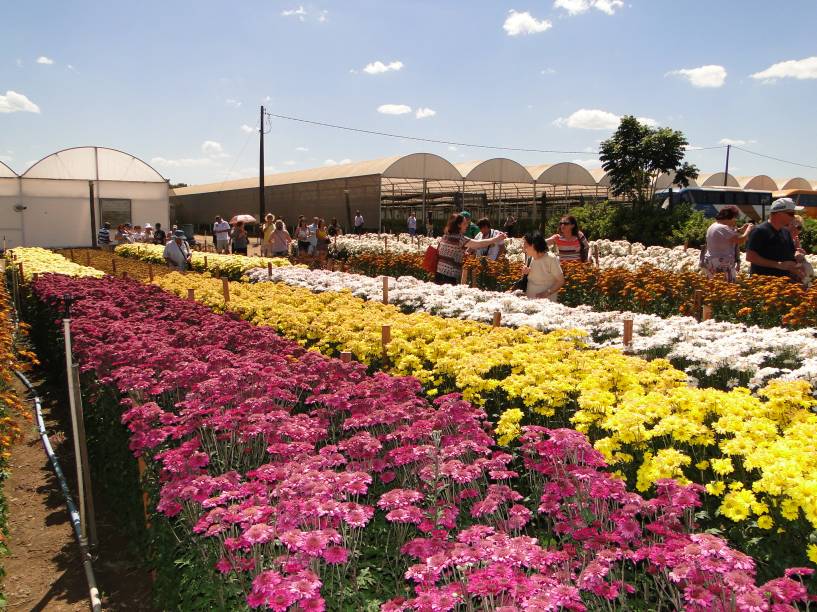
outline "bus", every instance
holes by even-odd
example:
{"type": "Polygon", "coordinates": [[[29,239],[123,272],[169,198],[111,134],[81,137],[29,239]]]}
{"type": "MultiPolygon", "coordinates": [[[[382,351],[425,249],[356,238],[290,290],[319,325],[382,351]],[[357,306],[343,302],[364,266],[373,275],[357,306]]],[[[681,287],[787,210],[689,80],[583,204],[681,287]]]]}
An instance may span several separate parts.
{"type": "MultiPolygon", "coordinates": [[[[720,209],[727,205],[736,205],[743,215],[754,222],[764,220],[772,201],[772,193],[768,191],[753,190],[730,187],[689,187],[676,190],[667,189],[656,192],[655,200],[665,207],[681,203],[688,203],[708,217],[714,217],[720,209]]],[[[817,216],[817,208],[815,208],[815,216],[817,216]]]]}
{"type": "Polygon", "coordinates": [[[813,190],[790,189],[773,192],[773,199],[784,198],[792,198],[798,206],[804,206],[804,211],[800,214],[813,218],[817,218],[817,191],[813,190]]]}

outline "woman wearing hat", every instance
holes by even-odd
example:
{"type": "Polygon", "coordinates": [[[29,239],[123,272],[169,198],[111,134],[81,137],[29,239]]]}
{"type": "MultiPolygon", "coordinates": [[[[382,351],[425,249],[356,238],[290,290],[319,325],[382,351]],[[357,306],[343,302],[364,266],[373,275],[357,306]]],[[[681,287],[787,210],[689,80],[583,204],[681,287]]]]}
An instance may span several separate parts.
{"type": "Polygon", "coordinates": [[[706,245],[702,255],[702,265],[709,278],[717,277],[724,278],[730,282],[735,282],[739,265],[739,246],[745,242],[753,228],[752,224],[748,223],[736,229],[736,224],[739,213],[737,206],[729,205],[719,210],[715,218],[715,222],[711,224],[706,233],[706,245]]]}

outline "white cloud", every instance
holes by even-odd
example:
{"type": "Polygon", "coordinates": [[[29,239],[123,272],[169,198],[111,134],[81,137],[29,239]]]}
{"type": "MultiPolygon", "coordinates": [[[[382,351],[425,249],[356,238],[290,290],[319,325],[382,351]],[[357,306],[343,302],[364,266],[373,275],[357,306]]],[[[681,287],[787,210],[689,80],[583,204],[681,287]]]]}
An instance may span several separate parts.
{"type": "Polygon", "coordinates": [[[623,8],[624,4],[623,0],[554,0],[554,8],[565,10],[571,16],[584,13],[593,8],[612,16],[618,9],[623,8]]]}
{"type": "Polygon", "coordinates": [[[368,64],[363,68],[363,72],[370,74],[380,74],[391,71],[398,71],[402,69],[404,65],[401,61],[393,61],[387,64],[384,63],[378,60],[379,61],[372,62],[368,64]]]}
{"type": "Polygon", "coordinates": [[[211,158],[191,158],[169,159],[162,157],[155,157],[150,160],[151,165],[172,168],[192,168],[213,166],[215,163],[211,158]]]}
{"type": "Polygon", "coordinates": [[[549,75],[556,74],[557,71],[553,68],[550,67],[543,69],[540,72],[541,75],[549,75]]]}
{"type": "Polygon", "coordinates": [[[595,109],[579,109],[566,118],[558,118],[554,123],[555,125],[581,129],[614,129],[618,127],[620,121],[620,117],[612,113],[606,111],[595,109]]]}
{"type": "Polygon", "coordinates": [[[230,98],[229,98],[225,100],[226,105],[233,108],[239,108],[242,106],[242,102],[238,100],[230,98]]]}
{"type": "Polygon", "coordinates": [[[215,141],[207,140],[202,143],[201,147],[202,153],[213,159],[229,157],[225,152],[224,154],[223,148],[221,144],[215,141]]]}
{"type": "Polygon", "coordinates": [[[328,10],[323,10],[319,13],[318,20],[321,24],[322,23],[326,22],[328,19],[328,10]]]}
{"type": "Polygon", "coordinates": [[[68,64],[67,67],[68,70],[75,71],[75,67],[71,64],[68,64]]]}
{"type": "Polygon", "coordinates": [[[694,87],[701,88],[718,88],[724,85],[727,76],[727,72],[723,66],[717,65],[706,65],[695,68],[672,70],[664,76],[679,76],[688,80],[694,87]]]}
{"type": "Polygon", "coordinates": [[[7,90],[5,95],[0,95],[0,113],[27,112],[40,113],[39,107],[24,95],[11,90],[7,90]]]}
{"type": "Polygon", "coordinates": [[[751,78],[764,81],[773,81],[780,78],[792,78],[800,80],[813,79],[817,79],[817,56],[813,56],[798,60],[790,60],[777,63],[762,71],[752,74],[751,78]]]}
{"type": "Polygon", "coordinates": [[[412,112],[412,108],[410,106],[402,104],[384,104],[377,107],[377,112],[383,114],[394,115],[398,115],[407,114],[412,112]]]}
{"type": "Polygon", "coordinates": [[[36,62],[37,64],[50,65],[54,64],[54,60],[45,56],[41,56],[37,58],[36,62]]]}
{"type": "Polygon", "coordinates": [[[717,144],[723,145],[727,145],[740,146],[752,144],[756,143],[758,141],[754,140],[735,139],[727,138],[722,138],[717,144]]]}
{"type": "Polygon", "coordinates": [[[284,10],[281,12],[281,16],[288,17],[292,16],[303,22],[308,14],[303,6],[299,6],[295,9],[284,10]]]}
{"type": "Polygon", "coordinates": [[[436,111],[430,108],[426,107],[422,107],[417,109],[415,115],[417,119],[420,119],[432,117],[436,115],[436,111]]]}
{"type": "Polygon", "coordinates": [[[242,132],[249,134],[255,132],[256,128],[253,127],[246,124],[242,124],[240,128],[242,132]]]}
{"type": "Polygon", "coordinates": [[[298,162],[294,160],[287,160],[283,162],[283,165],[288,166],[293,166],[297,164],[298,162]]]}
{"type": "Polygon", "coordinates": [[[328,159],[324,161],[324,166],[332,166],[345,165],[351,163],[351,159],[346,158],[339,161],[337,161],[333,159],[328,159]]]}
{"type": "Polygon", "coordinates": [[[22,68],[23,64],[23,63],[22,59],[18,58],[15,61],[15,63],[18,68],[22,68]]]}
{"type": "Polygon", "coordinates": [[[308,152],[309,150],[308,148],[303,146],[300,146],[295,148],[295,150],[299,152],[308,152]]]}
{"type": "MultiPolygon", "coordinates": [[[[597,109],[580,109],[568,117],[556,119],[553,124],[559,127],[566,126],[571,128],[599,130],[612,130],[617,128],[620,122],[621,117],[613,113],[597,109]]],[[[645,117],[637,117],[638,121],[645,125],[652,127],[657,126],[657,121],[651,118],[645,117]]]]}
{"type": "Polygon", "coordinates": [[[518,12],[511,9],[508,16],[503,24],[503,28],[506,32],[508,36],[526,35],[544,32],[552,27],[552,23],[547,20],[538,20],[528,12],[518,12]]]}
{"type": "Polygon", "coordinates": [[[450,145],[447,147],[448,151],[458,151],[458,149],[457,147],[453,145],[450,145]]]}

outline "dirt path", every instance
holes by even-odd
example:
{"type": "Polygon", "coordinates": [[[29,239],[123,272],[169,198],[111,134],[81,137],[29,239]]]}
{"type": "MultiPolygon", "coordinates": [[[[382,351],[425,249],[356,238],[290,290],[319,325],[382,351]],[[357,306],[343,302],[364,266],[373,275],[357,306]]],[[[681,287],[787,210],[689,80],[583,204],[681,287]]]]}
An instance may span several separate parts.
{"type": "MultiPolygon", "coordinates": [[[[87,584],[63,497],[33,423],[18,416],[25,437],[12,449],[11,472],[5,486],[9,509],[9,556],[2,560],[6,570],[5,590],[10,611],[34,611],[45,610],[61,612],[85,611],[90,609],[87,584]]],[[[97,505],[100,546],[94,567],[105,610],[152,611],[150,603],[150,581],[147,573],[133,560],[122,554],[127,545],[106,517],[103,499],[97,505]]],[[[60,402],[51,401],[42,384],[38,393],[44,397],[44,417],[51,441],[70,486],[75,482],[72,441],[62,433],[70,430],[60,402]]]]}

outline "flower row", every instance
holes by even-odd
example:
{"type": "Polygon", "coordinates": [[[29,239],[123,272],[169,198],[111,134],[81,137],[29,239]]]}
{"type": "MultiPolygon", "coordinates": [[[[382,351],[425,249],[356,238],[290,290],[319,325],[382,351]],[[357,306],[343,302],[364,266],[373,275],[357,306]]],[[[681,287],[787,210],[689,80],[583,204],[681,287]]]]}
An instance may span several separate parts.
{"type": "MultiPolygon", "coordinates": [[[[597,312],[585,307],[569,307],[546,300],[533,300],[519,295],[486,291],[466,286],[437,285],[407,276],[388,279],[388,300],[405,312],[421,311],[449,318],[467,319],[487,323],[492,321],[495,313],[500,313],[502,325],[513,327],[527,326],[545,332],[567,329],[579,330],[585,334],[583,341],[592,348],[622,347],[623,320],[628,317],[634,321],[632,342],[627,350],[645,358],[664,357],[696,379],[701,386],[713,386],[726,389],[741,382],[755,388],[772,378],[817,380],[817,341],[812,330],[796,330],[768,329],[712,320],[700,323],[691,317],[678,316],[663,318],[653,315],[617,311],[597,312]]],[[[382,279],[356,274],[286,267],[272,270],[260,269],[249,272],[248,279],[254,282],[267,281],[280,282],[318,292],[350,290],[356,297],[376,301],[382,299],[382,279]]]]}
{"type": "Polygon", "coordinates": [[[660,478],[675,478],[705,485],[712,526],[727,531],[744,544],[748,536],[768,543],[773,525],[783,525],[795,548],[817,525],[817,505],[811,492],[817,485],[817,464],[810,433],[817,424],[809,383],[774,381],[754,395],[744,388],[723,391],[688,387],[685,375],[662,359],[647,361],[624,355],[615,349],[585,350],[569,331],[545,334],[528,329],[497,328],[471,321],[444,319],[423,313],[403,314],[394,306],[362,301],[347,292],[315,294],[309,290],[273,283],[231,285],[229,302],[225,302],[220,282],[199,277],[170,274],[156,283],[183,297],[193,288],[197,300],[219,311],[228,310],[253,323],[268,326],[308,347],[333,356],[348,350],[364,364],[419,378],[429,396],[457,390],[498,418],[495,430],[501,443],[508,444],[520,436],[522,424],[571,427],[588,434],[613,467],[636,489],[648,492],[660,478]],[[389,325],[389,342],[383,347],[382,325],[389,325]]]}
{"type": "MultiPolygon", "coordinates": [[[[242,255],[230,255],[193,251],[190,266],[192,270],[203,272],[208,271],[218,275],[237,280],[250,269],[261,267],[266,268],[271,265],[272,267],[289,266],[289,261],[282,258],[250,257],[242,255]]],[[[160,245],[140,244],[127,244],[116,246],[115,254],[125,257],[130,257],[151,263],[164,265],[166,263],[163,257],[164,247],[160,245]]]]}
{"type": "MultiPolygon", "coordinates": [[[[233,589],[219,604],[236,608],[238,595],[252,608],[323,610],[327,600],[335,607],[361,609],[379,601],[384,611],[476,609],[558,610],[602,607],[672,609],[784,609],[809,597],[799,578],[812,570],[787,570],[786,575],[756,587],[754,560],[732,549],[716,536],[690,533],[691,516],[699,505],[697,487],[662,480],[652,501],[625,491],[622,482],[603,472],[604,461],[576,431],[531,428],[525,432],[518,453],[498,452],[486,430],[485,413],[452,395],[439,398],[433,406],[421,398],[414,380],[366,374],[361,366],[328,359],[275,336],[270,330],[220,316],[148,286],[115,279],[74,279],[49,274],[32,284],[46,326],[71,298],[75,353],[85,374],[89,411],[102,410],[103,397],[120,394],[133,452],[157,464],[158,509],[189,548],[201,551],[199,586],[210,578],[233,589]]],[[[192,569],[187,564],[167,570],[175,575],[192,569]]],[[[181,576],[177,584],[182,593],[190,583],[181,576]]],[[[192,593],[190,599],[202,605],[201,593],[192,593]]]]}
{"type": "Polygon", "coordinates": [[[5,255],[7,267],[14,267],[17,274],[21,271],[23,278],[26,282],[32,279],[34,274],[55,273],[71,276],[84,276],[101,277],[105,273],[92,267],[79,264],[69,260],[53,251],[37,247],[18,247],[7,251],[5,255]]]}

